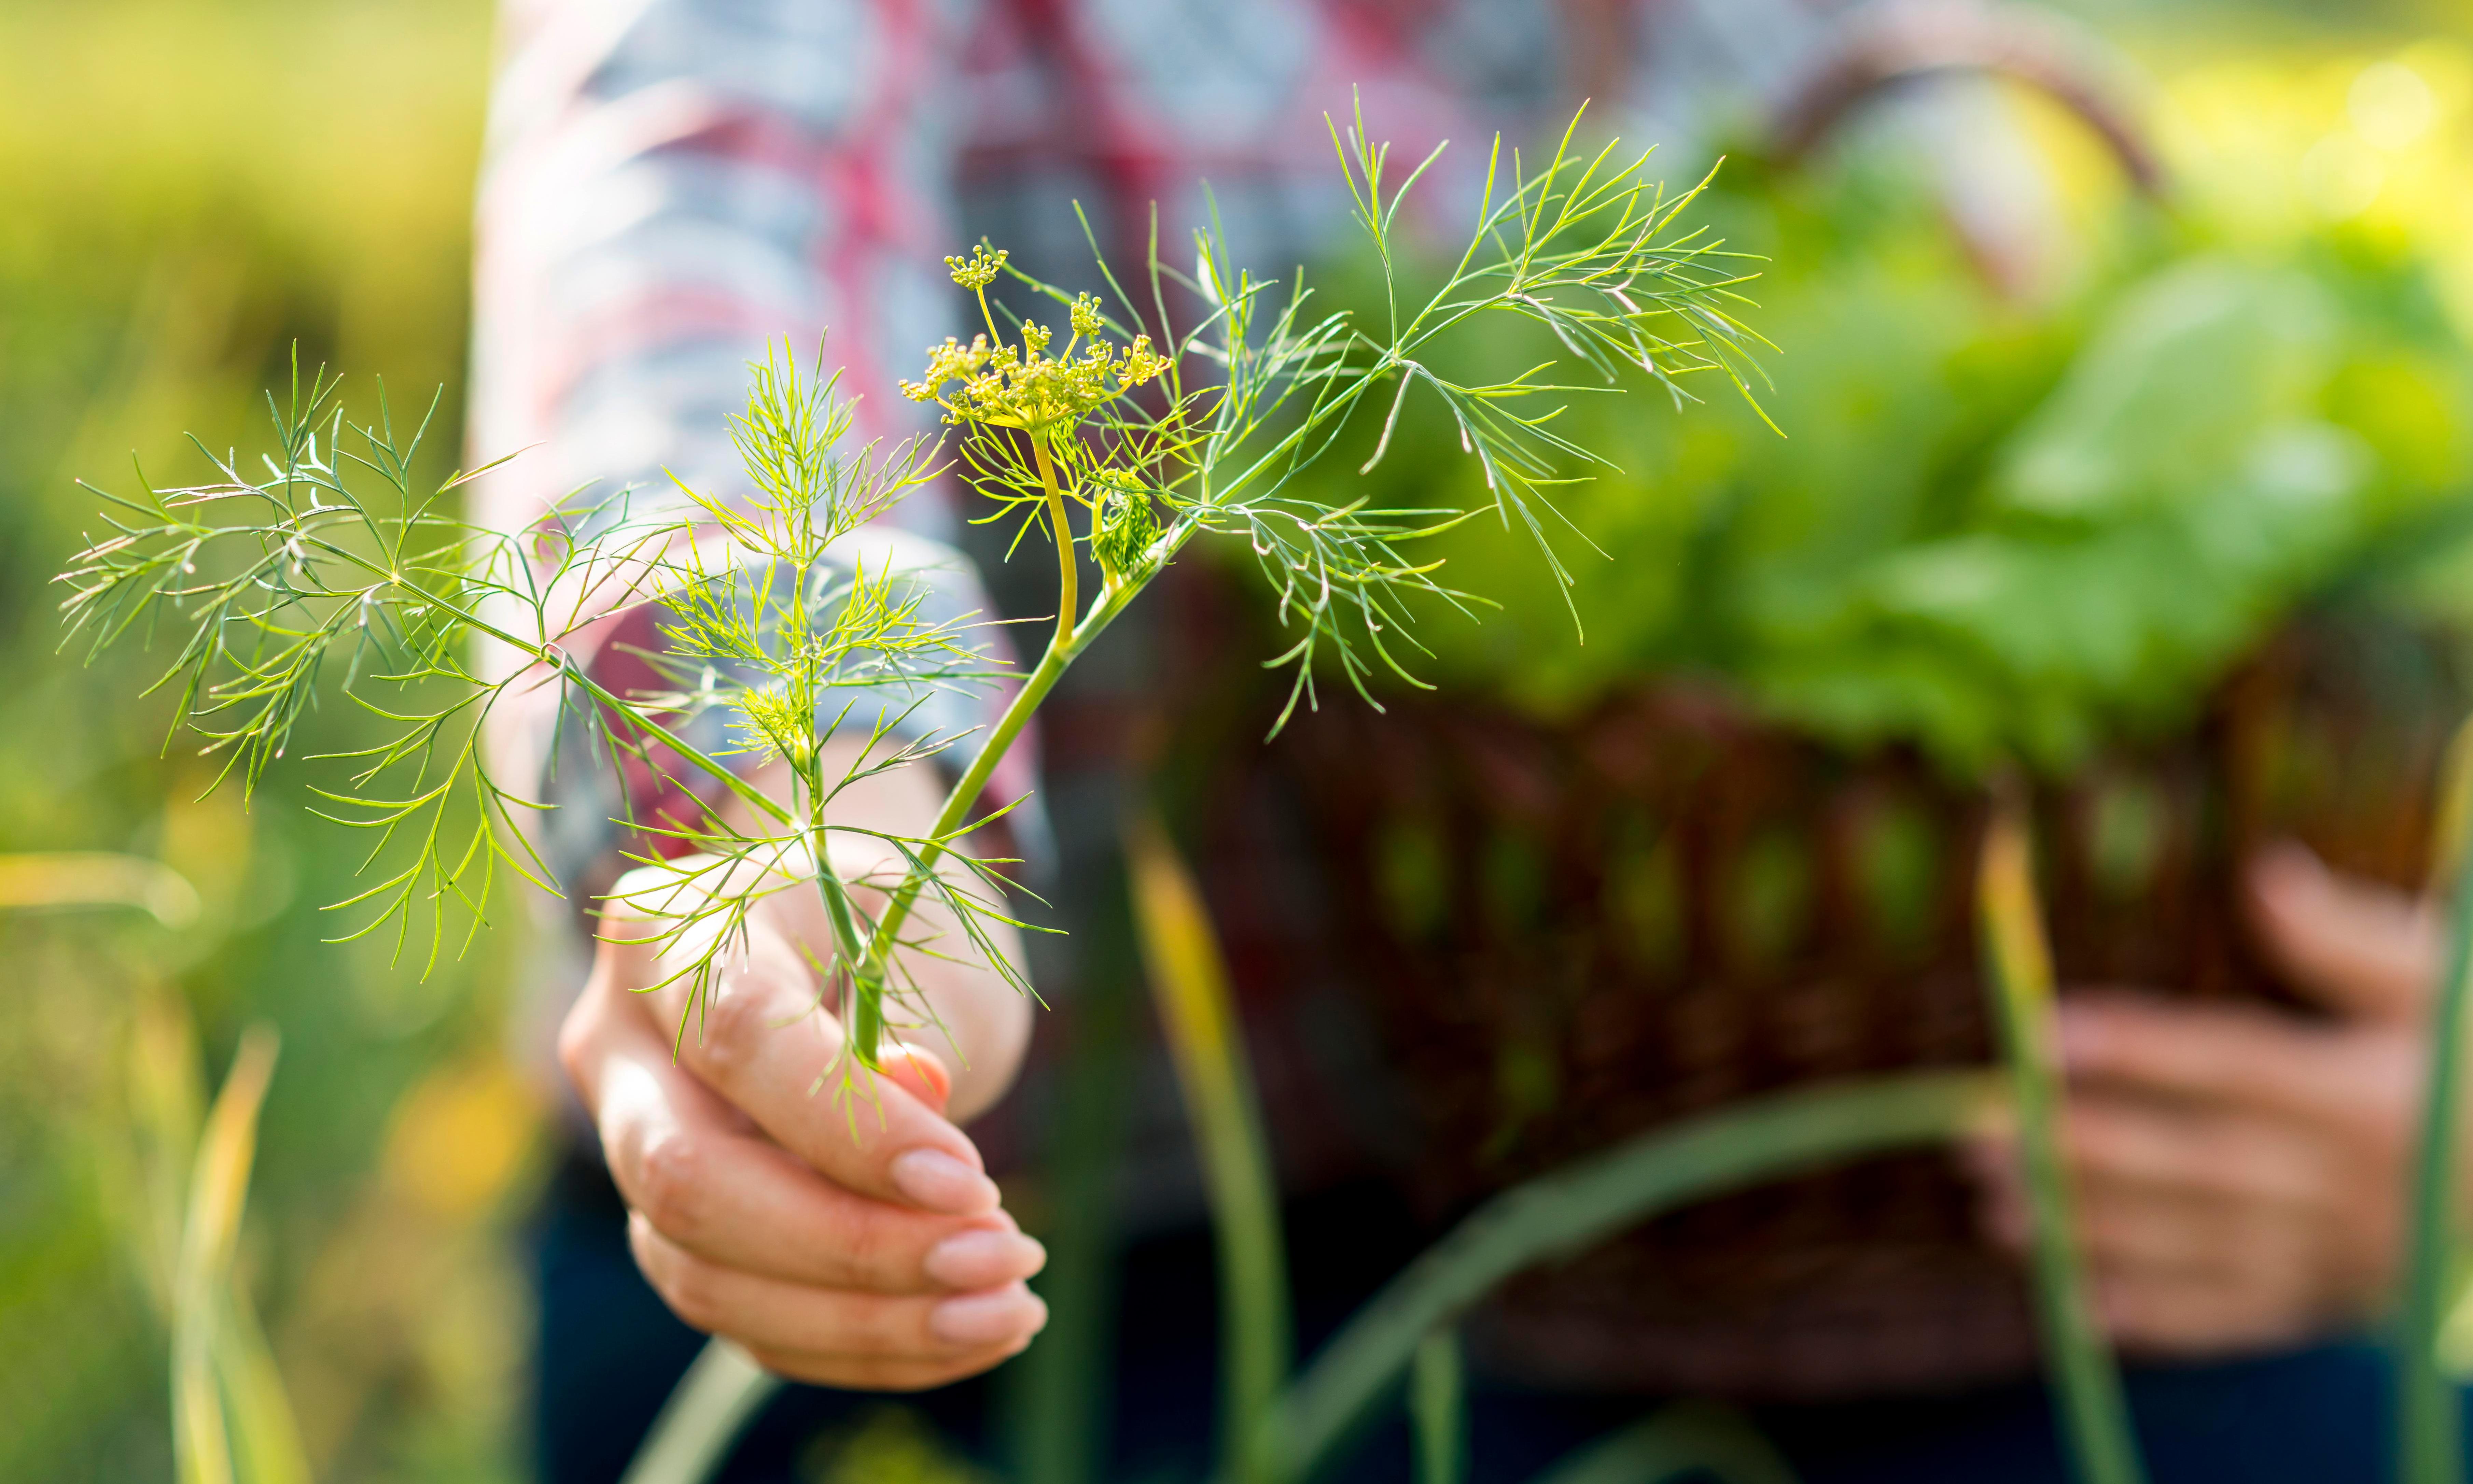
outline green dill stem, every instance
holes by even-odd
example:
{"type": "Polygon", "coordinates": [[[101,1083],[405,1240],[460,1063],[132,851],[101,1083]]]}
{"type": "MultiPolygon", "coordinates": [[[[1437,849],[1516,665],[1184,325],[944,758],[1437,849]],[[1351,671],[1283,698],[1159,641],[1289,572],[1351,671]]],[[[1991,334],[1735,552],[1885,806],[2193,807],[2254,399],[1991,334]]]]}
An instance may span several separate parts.
{"type": "Polygon", "coordinates": [[[882,1032],[882,1007],[893,948],[923,886],[922,874],[934,869],[946,851],[941,842],[959,829],[996,767],[1073,658],[1128,604],[1142,585],[1128,585],[1107,590],[1086,621],[1077,626],[1078,568],[1062,493],[1041,434],[1027,434],[1044,489],[1059,559],[1061,591],[1056,630],[1047,648],[965,773],[949,792],[919,855],[920,867],[894,893],[853,974],[855,1006],[851,1042],[861,1065],[876,1069],[882,1032]]]}
{"type": "Polygon", "coordinates": [[[1036,467],[1045,494],[1046,507],[1059,560],[1061,588],[1056,634],[1050,649],[1063,648],[1072,642],[1078,596],[1078,566],[1065,503],[1043,437],[1035,432],[1029,435],[1036,467]]]}
{"type": "Polygon", "coordinates": [[[623,715],[736,794],[740,799],[780,824],[795,826],[798,822],[788,809],[741,778],[735,771],[698,749],[594,682],[562,653],[535,650],[533,657],[559,665],[579,686],[623,715]]]}
{"type": "Polygon", "coordinates": [[[1978,886],[1986,964],[1997,1026],[2015,1101],[2016,1132],[2030,1218],[2030,1256],[2041,1339],[2065,1448],[2079,1484],[2143,1484],[2144,1476],[2116,1364],[2096,1325],[2076,1236],[2074,1205],[2058,1138],[2061,1092],[2053,1010],[2053,969],[2033,892],[2028,831],[2015,803],[2002,803],[1987,826],[1978,886]]]}
{"type": "Polygon", "coordinates": [[[816,881],[834,937],[837,955],[853,975],[854,1034],[872,1048],[879,1041],[881,1027],[881,986],[874,995],[858,989],[856,975],[866,945],[845,885],[829,863],[828,830],[822,806],[828,791],[821,786],[821,762],[811,762],[804,782],[809,802],[808,830],[816,867],[816,881]]]}
{"type": "Polygon", "coordinates": [[[949,791],[918,854],[920,865],[892,895],[870,939],[867,953],[855,977],[862,1010],[854,1023],[852,1044],[862,1065],[876,1068],[878,1042],[869,1035],[880,1035],[880,1010],[865,1003],[872,993],[880,1002],[892,950],[924,885],[923,874],[932,871],[947,851],[942,843],[960,829],[994,771],[1059,679],[1078,656],[1138,595],[1146,583],[1131,583],[1103,594],[1084,621],[1050,645],[991,731],[987,741],[949,791]]]}
{"type": "MultiPolygon", "coordinates": [[[[2398,1325],[2399,1477],[2409,1484],[2455,1484],[2464,1476],[2457,1387],[2438,1370],[2437,1340],[2451,1304],[2461,1131],[2462,1048],[2473,996],[2466,980],[2473,969],[2473,871],[2469,869],[2463,841],[2442,841],[2444,878],[2451,881],[2448,949],[2433,1008],[2429,1068],[2411,1209],[2403,1306],[2398,1325]]],[[[2467,763],[2473,763],[2468,730],[2450,752],[2456,777],[2449,791],[2461,806],[2467,763]]]]}

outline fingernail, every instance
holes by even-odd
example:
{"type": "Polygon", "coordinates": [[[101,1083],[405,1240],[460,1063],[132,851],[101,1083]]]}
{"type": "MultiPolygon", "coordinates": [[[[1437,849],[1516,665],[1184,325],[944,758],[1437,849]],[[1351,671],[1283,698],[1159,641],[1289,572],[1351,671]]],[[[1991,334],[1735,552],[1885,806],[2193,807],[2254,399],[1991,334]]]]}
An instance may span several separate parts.
{"type": "Polygon", "coordinates": [[[972,1230],[948,1236],[930,1250],[923,1261],[924,1270],[931,1281],[958,1289],[983,1288],[1033,1276],[1044,1265],[1044,1249],[1037,1240],[1014,1231],[972,1230]]]}
{"type": "Polygon", "coordinates": [[[1019,1281],[995,1291],[959,1297],[938,1304],[929,1313],[929,1328],[936,1337],[949,1344],[978,1346],[1021,1339],[1043,1328],[1047,1317],[1046,1304],[1019,1281]]]}
{"type": "Polygon", "coordinates": [[[995,1207],[1000,1198],[996,1185],[981,1170],[942,1150],[924,1148],[906,1152],[892,1161],[888,1171],[895,1187],[910,1202],[924,1209],[956,1214],[970,1214],[995,1207]]]}
{"type": "Polygon", "coordinates": [[[949,1100],[952,1078],[941,1059],[928,1049],[905,1041],[893,1043],[884,1061],[887,1072],[941,1113],[949,1100]]]}

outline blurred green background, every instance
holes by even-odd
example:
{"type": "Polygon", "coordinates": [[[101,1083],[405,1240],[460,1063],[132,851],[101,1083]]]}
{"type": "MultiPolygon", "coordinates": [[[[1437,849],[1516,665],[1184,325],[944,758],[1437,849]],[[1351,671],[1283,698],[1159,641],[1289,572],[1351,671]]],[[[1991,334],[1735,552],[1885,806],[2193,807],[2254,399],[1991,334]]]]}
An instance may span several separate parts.
{"type": "MultiPolygon", "coordinates": [[[[96,501],[71,481],[129,482],[132,452],[159,481],[199,472],[184,428],[219,447],[254,438],[259,388],[279,379],[287,353],[388,379],[399,401],[445,388],[432,456],[450,462],[459,446],[470,200],[488,72],[491,7],[477,0],[84,0],[0,8],[0,854],[101,849],[163,859],[201,887],[202,918],[177,933],[129,911],[0,911],[0,1480],[169,1479],[171,1465],[150,1129],[226,1065],[244,1025],[272,1020],[283,1034],[241,1257],[290,1385],[319,1478],[482,1481],[523,1476],[518,1422],[528,1309],[515,1234],[541,1160],[543,1103],[517,1069],[508,1017],[525,943],[505,929],[433,976],[390,967],[384,944],[321,946],[334,921],[315,910],[352,867],[354,841],[304,819],[298,776],[279,777],[249,806],[230,791],[201,798],[207,774],[194,757],[161,754],[163,702],[136,699],[145,657],[118,652],[90,668],[58,654],[52,577],[95,521],[96,501]]],[[[2473,60],[2452,9],[2326,5],[2097,8],[2088,13],[2145,60],[2161,84],[2166,149],[2268,211],[2308,211],[2413,235],[2438,254],[2459,323],[2473,321],[2473,60]],[[2365,67],[2403,57],[2428,83],[2433,117],[2410,137],[2384,141],[2349,102],[2365,67]]],[[[2056,139],[2065,170],[2099,170],[2056,139]]]]}
{"type": "Polygon", "coordinates": [[[337,920],[315,910],[352,867],[354,843],[302,815],[298,775],[276,780],[248,807],[232,790],[199,798],[208,775],[194,756],[161,754],[164,705],[134,699],[146,657],[117,652],[88,669],[57,654],[54,574],[96,517],[75,476],[127,488],[133,453],[157,482],[190,482],[203,472],[180,432],[245,448],[260,437],[260,387],[279,380],[288,351],[352,371],[364,406],[377,371],[399,399],[446,391],[433,455],[449,465],[459,450],[471,191],[489,64],[491,7],[480,0],[109,2],[0,7],[0,852],[107,850],[162,858],[200,886],[202,918],[177,933],[131,912],[0,911],[0,1480],[170,1479],[164,1330],[149,1280],[146,1111],[195,1097],[180,1074],[219,1077],[246,1022],[273,1020],[283,1034],[241,1255],[323,1478],[482,1480],[521,1476],[516,1426],[529,1303],[507,1227],[519,1218],[540,1113],[510,1064],[502,1004],[521,933],[488,934],[468,959],[428,977],[389,968],[384,945],[322,945],[337,920]],[[141,1010],[159,1032],[194,1018],[203,1055],[132,1058],[141,1010]]]}

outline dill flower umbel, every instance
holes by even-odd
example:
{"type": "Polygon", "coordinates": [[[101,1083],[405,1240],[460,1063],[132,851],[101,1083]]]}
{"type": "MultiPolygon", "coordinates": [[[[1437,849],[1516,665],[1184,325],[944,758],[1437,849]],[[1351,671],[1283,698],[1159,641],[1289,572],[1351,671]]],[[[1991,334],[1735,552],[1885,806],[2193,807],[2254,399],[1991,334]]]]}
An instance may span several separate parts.
{"type": "MultiPolygon", "coordinates": [[[[1066,352],[1052,357],[1046,353],[1053,332],[1034,322],[1021,324],[1020,346],[994,343],[983,333],[965,346],[952,337],[930,348],[921,381],[900,381],[900,392],[914,402],[934,401],[946,410],[948,422],[1016,428],[1037,433],[1071,426],[1113,399],[1156,378],[1167,366],[1166,358],[1153,351],[1148,335],[1138,335],[1120,348],[1095,338],[1075,356],[1070,347],[1084,338],[1085,309],[1074,306],[1075,334],[1066,352]],[[957,382],[960,390],[948,396],[947,389],[957,382]]],[[[1096,306],[1087,312],[1096,335],[1096,306]]],[[[957,281],[969,271],[956,270],[957,281]]]]}

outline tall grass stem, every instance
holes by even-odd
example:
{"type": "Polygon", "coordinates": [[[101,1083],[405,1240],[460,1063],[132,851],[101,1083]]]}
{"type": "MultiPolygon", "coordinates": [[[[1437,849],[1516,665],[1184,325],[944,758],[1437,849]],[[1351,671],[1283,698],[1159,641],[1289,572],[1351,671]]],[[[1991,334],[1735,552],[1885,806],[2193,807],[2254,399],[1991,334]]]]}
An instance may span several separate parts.
{"type": "Polygon", "coordinates": [[[729,1456],[741,1431],[783,1383],[760,1368],[742,1349],[726,1339],[709,1340],[672,1392],[624,1474],[620,1484],[704,1484],[729,1456]]]}
{"type": "Polygon", "coordinates": [[[1129,901],[1121,870],[1082,871],[1067,889],[1085,902],[1059,901],[1078,921],[1075,993],[1065,1017],[1054,1113],[1039,1161],[1055,1197],[1037,1233],[1048,1250],[1048,1261],[1035,1284],[1051,1316],[1036,1344],[1001,1374],[1008,1478],[1019,1484],[1100,1484],[1111,1432],[1119,1246],[1116,1199],[1128,1131],[1130,1067],[1140,966],[1135,954],[1129,901]]]}
{"type": "Polygon", "coordinates": [[[1761,1098],[1656,1131],[1499,1194],[1415,1259],[1351,1320],[1288,1388],[1265,1430],[1279,1481],[1300,1481],[1333,1461],[1342,1443],[1408,1367],[1420,1343],[1503,1281],[1535,1263],[1576,1252],[1667,1209],[1763,1183],[1904,1148],[1947,1142],[1981,1130],[1994,1114],[2005,1086],[1998,1075],[1970,1070],[1916,1072],[1810,1089],[1761,1098]]]}
{"type": "Polygon", "coordinates": [[[1128,823],[1126,843],[1135,918],[1145,966],[1198,1146],[1212,1217],[1218,1265],[1222,1352],[1222,1477],[1244,1484],[1262,1484],[1276,1476],[1264,1427],[1287,1376],[1292,1356],[1285,1257],[1276,1180],[1225,965],[1199,891],[1157,817],[1145,813],[1128,823]]]}
{"type": "Polygon", "coordinates": [[[256,1146],[258,1116],[280,1044],[274,1030],[260,1024],[247,1032],[204,1126],[192,1170],[174,1296],[172,1398],[177,1472],[182,1484],[309,1484],[306,1458],[282,1386],[232,1269],[256,1146]]]}
{"type": "Polygon", "coordinates": [[[1996,806],[1985,831],[1978,883],[1986,973],[2011,1087],[2030,1222],[2030,1263],[2042,1343],[2066,1452],[2081,1484],[2143,1484],[2144,1477],[2117,1367],[2097,1325],[2076,1234],[2074,1205],[2061,1152],[2058,1126],[2062,1103],[2053,967],[2033,887],[2030,841],[2022,807],[2006,798],[1996,806]]]}
{"type": "Polygon", "coordinates": [[[2457,1385],[2440,1370],[2437,1342],[2454,1296],[2454,1261],[2460,1231],[2463,1042],[2468,1029],[2468,975],[2473,973],[2473,871],[2465,870],[2467,805],[2473,805],[2473,723],[2467,723],[2448,751],[2433,872],[2449,902],[2446,954],[2433,999],[2428,1071],[2410,1206],[2402,1305],[2397,1328],[2398,1470],[2404,1484],[2461,1484],[2465,1472],[2457,1385]]]}
{"type": "Polygon", "coordinates": [[[1418,1484],[1460,1484],[1467,1471],[1469,1424],[1464,1359],[1457,1331],[1446,1327],[1429,1335],[1417,1348],[1412,1363],[1408,1406],[1414,1436],[1418,1484]]]}
{"type": "Polygon", "coordinates": [[[1741,1414],[1707,1402],[1688,1401],[1671,1404],[1650,1417],[1576,1450],[1532,1480],[1532,1484],[1798,1484],[1792,1469],[1773,1446],[1741,1414]]]}

